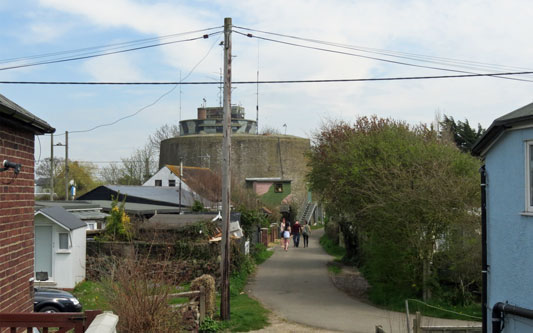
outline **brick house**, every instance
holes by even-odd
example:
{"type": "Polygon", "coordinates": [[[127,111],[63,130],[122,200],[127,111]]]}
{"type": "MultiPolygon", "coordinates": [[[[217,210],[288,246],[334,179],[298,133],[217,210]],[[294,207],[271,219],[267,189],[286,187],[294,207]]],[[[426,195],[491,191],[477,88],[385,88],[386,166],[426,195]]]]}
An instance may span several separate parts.
{"type": "Polygon", "coordinates": [[[34,143],[35,135],[41,135],[47,133],[52,133],[56,130],[46,122],[40,119],[0,94],[0,171],[0,215],[0,312],[30,312],[34,309],[32,296],[34,269],[34,143]],[[12,168],[6,170],[2,167],[4,159],[21,165],[18,175],[12,168]]]}

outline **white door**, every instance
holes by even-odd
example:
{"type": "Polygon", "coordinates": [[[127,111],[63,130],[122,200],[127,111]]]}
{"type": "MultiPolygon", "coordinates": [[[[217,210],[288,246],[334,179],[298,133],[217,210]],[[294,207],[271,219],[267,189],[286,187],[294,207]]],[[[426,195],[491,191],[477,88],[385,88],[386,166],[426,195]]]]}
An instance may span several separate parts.
{"type": "Polygon", "coordinates": [[[35,226],[35,272],[47,272],[49,278],[52,277],[52,226],[35,226]]]}

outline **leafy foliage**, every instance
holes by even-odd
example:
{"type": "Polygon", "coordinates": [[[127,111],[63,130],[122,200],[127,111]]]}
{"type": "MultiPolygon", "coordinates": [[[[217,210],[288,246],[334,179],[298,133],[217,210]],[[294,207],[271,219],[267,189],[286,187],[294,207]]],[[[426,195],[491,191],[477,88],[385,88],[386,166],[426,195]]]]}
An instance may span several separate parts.
{"type": "Polygon", "coordinates": [[[194,212],[200,212],[204,211],[204,206],[202,202],[198,200],[195,200],[192,206],[191,210],[194,212]]]}
{"type": "MultiPolygon", "coordinates": [[[[450,142],[442,139],[434,130],[423,125],[413,127],[399,121],[374,117],[370,118],[362,117],[352,125],[341,122],[326,124],[315,138],[310,157],[311,172],[308,178],[312,190],[323,198],[329,216],[337,222],[344,237],[347,252],[342,261],[359,264],[372,286],[372,292],[379,301],[385,301],[392,295],[402,294],[429,298],[439,285],[448,283],[454,288],[459,280],[456,275],[451,281],[441,281],[433,264],[436,253],[444,253],[449,249],[458,253],[467,249],[453,230],[474,230],[479,227],[480,219],[475,213],[479,207],[479,190],[477,172],[480,164],[478,160],[461,152],[450,142]]],[[[466,256],[472,256],[471,261],[480,250],[479,235],[469,234],[471,245],[466,256]]],[[[449,256],[442,256],[441,269],[449,269],[453,264],[449,256]]],[[[477,273],[462,280],[474,281],[477,273]]]]}
{"type": "Polygon", "coordinates": [[[125,209],[125,196],[123,201],[119,203],[117,194],[117,197],[112,197],[111,211],[109,215],[106,220],[106,226],[102,237],[106,240],[131,240],[131,224],[130,217],[126,214],[125,209]]]}

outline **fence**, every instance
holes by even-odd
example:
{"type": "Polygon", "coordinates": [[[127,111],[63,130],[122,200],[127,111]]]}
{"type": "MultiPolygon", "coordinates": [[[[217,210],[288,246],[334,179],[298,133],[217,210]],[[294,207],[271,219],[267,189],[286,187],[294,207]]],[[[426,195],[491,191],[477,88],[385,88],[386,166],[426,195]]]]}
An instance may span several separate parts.
{"type": "Polygon", "coordinates": [[[53,332],[66,332],[73,329],[75,333],[81,333],[85,332],[96,316],[103,312],[99,310],[94,310],[92,311],[86,311],[83,313],[6,313],[0,313],[0,328],[10,328],[11,332],[16,332],[21,328],[25,328],[27,332],[31,333],[34,327],[36,328],[40,328],[42,333],[48,333],[50,328],[58,328],[53,332]]]}
{"type": "Polygon", "coordinates": [[[416,316],[413,320],[413,333],[482,333],[482,327],[478,326],[467,327],[465,326],[421,326],[422,318],[420,312],[416,312],[416,316]]]}

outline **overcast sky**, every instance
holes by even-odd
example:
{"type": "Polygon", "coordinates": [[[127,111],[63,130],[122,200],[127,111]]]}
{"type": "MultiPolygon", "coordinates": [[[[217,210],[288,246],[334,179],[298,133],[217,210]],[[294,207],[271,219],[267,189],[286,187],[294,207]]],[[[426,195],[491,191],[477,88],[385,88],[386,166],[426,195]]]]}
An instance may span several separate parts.
{"type": "MultiPolygon", "coordinates": [[[[292,0],[239,1],[219,0],[202,1],[64,0],[18,1],[0,0],[0,68],[56,58],[36,58],[25,61],[3,62],[9,59],[140,40],[211,28],[215,29],[155,40],[150,43],[176,41],[222,31],[224,17],[231,17],[236,31],[247,32],[246,28],[353,46],[396,55],[403,54],[402,58],[254,32],[255,36],[393,61],[474,73],[521,71],[533,70],[533,44],[530,39],[533,28],[533,3],[527,0],[485,1],[365,1],[343,0],[314,1],[292,0]],[[412,58],[423,56],[433,57],[433,62],[421,62],[412,58]]],[[[288,134],[309,137],[327,119],[353,120],[357,116],[377,115],[406,121],[413,124],[433,122],[436,111],[487,128],[495,118],[533,101],[533,83],[488,77],[447,79],[334,83],[268,84],[259,85],[259,127],[272,127],[288,134]]],[[[223,65],[222,34],[213,34],[208,38],[101,57],[0,71],[0,81],[180,81],[204,81],[217,82],[223,65]]],[[[462,73],[409,66],[360,57],[309,49],[244,36],[233,32],[233,81],[255,81],[259,70],[259,80],[298,80],[450,75],[462,73]]],[[[12,85],[0,84],[0,93],[22,106],[57,129],[57,134],[88,129],[125,117],[156,101],[174,86],[84,86],[12,85]]],[[[161,126],[179,121],[181,99],[181,119],[196,118],[196,109],[206,100],[206,106],[219,106],[219,90],[217,85],[198,85],[177,87],[152,106],[112,126],[69,135],[69,157],[74,160],[102,162],[119,160],[145,144],[148,136],[161,126]]],[[[231,103],[244,106],[248,119],[255,119],[256,85],[235,85],[231,103]]],[[[50,156],[50,140],[47,134],[36,145],[36,159],[50,156]]],[[[516,77],[533,81],[533,75],[516,77]]],[[[56,148],[56,154],[63,156],[63,148],[56,148]]],[[[55,139],[64,143],[64,136],[55,139]]]]}

